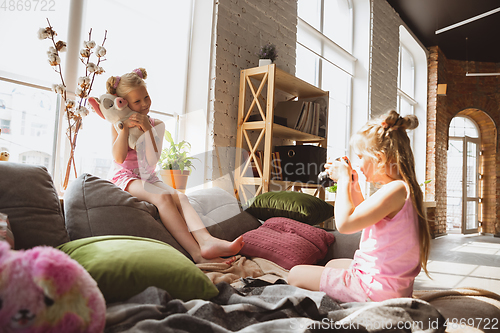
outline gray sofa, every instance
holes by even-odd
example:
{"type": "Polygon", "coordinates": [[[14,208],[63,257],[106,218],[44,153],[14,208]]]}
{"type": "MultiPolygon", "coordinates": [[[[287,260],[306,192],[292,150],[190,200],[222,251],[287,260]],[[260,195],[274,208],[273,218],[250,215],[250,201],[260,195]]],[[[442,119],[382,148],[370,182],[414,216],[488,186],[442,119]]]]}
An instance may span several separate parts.
{"type": "MultiPolygon", "coordinates": [[[[58,246],[68,241],[92,236],[115,235],[125,235],[152,238],[168,243],[189,257],[188,253],[179,245],[162,224],[155,206],[147,202],[141,201],[107,181],[88,174],[83,174],[71,183],[64,195],[64,210],[61,205],[50,175],[44,167],[7,162],[0,162],[0,211],[8,215],[15,241],[15,249],[25,249],[40,245],[58,246]]],[[[237,201],[232,195],[219,188],[208,188],[188,195],[190,201],[213,236],[231,241],[240,235],[261,225],[257,219],[245,211],[241,211],[237,201]]],[[[344,235],[332,230],[336,241],[330,246],[328,254],[317,264],[323,264],[334,258],[351,258],[358,247],[360,234],[344,235]]]]}

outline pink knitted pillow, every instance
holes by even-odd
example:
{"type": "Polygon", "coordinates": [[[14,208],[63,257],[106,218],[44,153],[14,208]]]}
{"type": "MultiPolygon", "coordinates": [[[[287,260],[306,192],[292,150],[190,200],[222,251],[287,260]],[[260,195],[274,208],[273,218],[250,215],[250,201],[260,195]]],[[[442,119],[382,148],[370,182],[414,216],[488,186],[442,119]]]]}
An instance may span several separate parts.
{"type": "Polygon", "coordinates": [[[329,247],[334,242],[334,235],[326,231],[288,218],[280,217],[275,217],[267,220],[263,225],[256,229],[247,232],[243,234],[244,245],[239,254],[251,257],[260,257],[274,262],[284,268],[289,269],[295,265],[304,264],[314,264],[325,256],[329,247]]]}

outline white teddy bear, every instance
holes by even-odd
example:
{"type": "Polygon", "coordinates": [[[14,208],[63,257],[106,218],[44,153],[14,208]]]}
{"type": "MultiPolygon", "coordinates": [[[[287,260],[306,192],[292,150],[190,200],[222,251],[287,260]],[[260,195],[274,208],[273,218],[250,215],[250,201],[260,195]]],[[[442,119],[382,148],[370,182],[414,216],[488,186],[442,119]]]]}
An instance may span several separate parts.
{"type": "MultiPolygon", "coordinates": [[[[109,94],[104,94],[98,98],[92,97],[88,99],[89,102],[96,113],[102,118],[107,120],[113,124],[118,133],[123,127],[123,122],[129,118],[132,114],[137,113],[128,107],[128,103],[125,99],[109,94]]],[[[129,129],[129,137],[128,142],[130,148],[135,149],[137,141],[143,133],[138,127],[133,127],[129,129]]]]}

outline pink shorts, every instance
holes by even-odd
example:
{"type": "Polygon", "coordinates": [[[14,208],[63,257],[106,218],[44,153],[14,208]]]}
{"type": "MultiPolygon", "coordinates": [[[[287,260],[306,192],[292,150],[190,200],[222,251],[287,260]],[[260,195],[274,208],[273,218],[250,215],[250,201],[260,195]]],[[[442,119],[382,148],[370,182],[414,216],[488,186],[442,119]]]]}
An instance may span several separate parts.
{"type": "Polygon", "coordinates": [[[325,268],[321,276],[320,285],[319,289],[332,298],[340,302],[366,302],[371,300],[366,294],[361,285],[359,278],[355,275],[353,273],[351,269],[345,269],[326,267],[325,268]]]}
{"type": "MultiPolygon", "coordinates": [[[[111,181],[113,183],[119,187],[123,190],[126,191],[127,188],[129,183],[134,180],[143,180],[140,176],[133,172],[133,171],[125,169],[121,170],[115,174],[111,181]]],[[[157,182],[161,182],[161,180],[153,173],[149,176],[149,178],[144,180],[147,182],[153,184],[157,182]]]]}

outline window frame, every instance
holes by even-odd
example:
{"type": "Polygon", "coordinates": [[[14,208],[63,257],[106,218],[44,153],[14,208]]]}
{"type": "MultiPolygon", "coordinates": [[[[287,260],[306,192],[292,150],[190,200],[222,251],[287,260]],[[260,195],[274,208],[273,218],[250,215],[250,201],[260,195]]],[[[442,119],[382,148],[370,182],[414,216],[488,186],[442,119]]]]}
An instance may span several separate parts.
{"type": "Polygon", "coordinates": [[[417,181],[422,184],[426,179],[427,149],[427,90],[428,82],[427,59],[427,52],[417,39],[410,33],[404,25],[399,25],[399,44],[398,71],[397,102],[398,112],[401,112],[401,100],[403,99],[411,105],[413,114],[419,119],[419,126],[414,130],[408,132],[412,142],[412,149],[414,156],[417,181]],[[413,97],[406,92],[401,89],[401,68],[402,48],[411,56],[413,68],[412,72],[413,88],[413,97]]]}
{"type": "MultiPolygon", "coordinates": [[[[323,33],[325,14],[325,0],[320,0],[320,11],[319,30],[297,14],[297,31],[302,30],[314,38],[315,41],[320,43],[319,52],[314,50],[307,45],[307,42],[299,40],[299,35],[297,38],[297,46],[303,47],[306,51],[310,52],[319,59],[318,65],[316,69],[315,78],[315,82],[310,82],[319,88],[324,90],[323,83],[324,61],[343,72],[349,76],[349,81],[347,89],[347,95],[344,101],[337,101],[346,105],[346,131],[344,141],[343,153],[347,155],[349,148],[349,139],[351,135],[351,123],[353,108],[352,110],[353,80],[357,58],[352,53],[345,49],[323,33]],[[342,65],[327,57],[325,53],[327,47],[331,48],[335,53],[346,62],[342,65]]],[[[349,11],[350,33],[350,40],[349,45],[352,50],[354,43],[354,10],[352,0],[345,0],[348,5],[349,11]]],[[[330,99],[336,101],[332,94],[329,95],[330,99]]],[[[333,103],[330,101],[329,111],[333,103]]],[[[331,146],[327,144],[327,149],[331,146]]]]}
{"type": "MultiPolygon", "coordinates": [[[[65,134],[66,129],[64,120],[65,114],[61,100],[61,96],[54,93],[55,101],[55,117],[53,145],[48,170],[52,176],[56,189],[60,191],[64,169],[69,156],[69,143],[65,134]]],[[[71,0],[68,12],[63,14],[74,18],[68,21],[66,42],[68,46],[74,45],[78,49],[82,39],[85,34],[84,29],[86,22],[85,18],[88,11],[87,5],[85,1],[71,0]]],[[[42,81],[34,77],[29,77],[21,75],[15,72],[0,70],[0,80],[9,83],[21,86],[52,92],[52,83],[47,81],[42,81]]],[[[194,23],[194,12],[197,2],[193,0],[188,13],[191,19],[188,35],[190,39],[188,42],[186,73],[186,82],[183,96],[180,97],[182,101],[182,108],[178,111],[182,116],[186,111],[186,102],[188,98],[188,87],[189,74],[192,58],[192,31],[194,23]]],[[[75,81],[73,85],[76,85],[76,80],[71,79],[76,78],[81,74],[80,62],[78,58],[76,61],[70,61],[65,57],[64,61],[63,74],[66,82],[75,81]]],[[[164,119],[169,118],[173,119],[175,128],[172,132],[175,141],[180,135],[179,124],[180,118],[178,113],[162,111],[151,109],[150,112],[152,116],[157,115],[164,119]]],[[[24,135],[30,135],[30,128],[24,128],[24,135]]],[[[68,92],[74,89],[68,85],[68,92]]],[[[36,30],[32,33],[36,36],[36,30]]],[[[43,54],[39,55],[43,58],[43,54]]],[[[91,92],[94,93],[95,89],[91,92]]]]}

